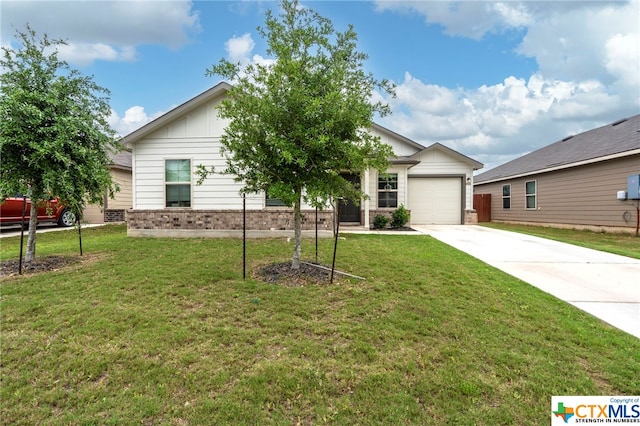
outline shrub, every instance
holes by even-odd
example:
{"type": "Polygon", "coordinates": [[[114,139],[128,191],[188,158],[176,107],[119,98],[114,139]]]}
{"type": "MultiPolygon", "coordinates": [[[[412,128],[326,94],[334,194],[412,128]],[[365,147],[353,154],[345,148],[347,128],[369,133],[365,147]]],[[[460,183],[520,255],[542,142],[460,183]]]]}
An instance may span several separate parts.
{"type": "Polygon", "coordinates": [[[381,215],[379,214],[374,217],[374,220],[373,225],[375,229],[384,229],[387,225],[389,223],[389,219],[387,216],[381,215]]]}
{"type": "Polygon", "coordinates": [[[402,203],[397,209],[392,212],[391,227],[394,228],[399,228],[404,226],[408,223],[410,218],[410,214],[408,210],[407,210],[402,203]]]}

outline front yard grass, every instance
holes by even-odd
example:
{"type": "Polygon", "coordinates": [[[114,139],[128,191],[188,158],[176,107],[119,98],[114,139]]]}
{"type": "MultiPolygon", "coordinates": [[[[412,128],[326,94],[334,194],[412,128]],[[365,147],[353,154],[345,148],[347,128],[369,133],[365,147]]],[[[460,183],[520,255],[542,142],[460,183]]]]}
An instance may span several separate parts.
{"type": "MultiPolygon", "coordinates": [[[[428,236],[345,235],[338,246],[337,268],[367,278],[366,282],[340,277],[334,285],[283,286],[242,279],[241,240],[126,238],[124,227],[108,226],[83,231],[85,260],[63,270],[0,280],[1,348],[0,421],[4,424],[155,424],[178,425],[225,424],[316,424],[537,425],[550,423],[552,395],[632,395],[640,389],[640,340],[428,236]]],[[[251,266],[289,259],[293,246],[284,239],[250,240],[247,253],[251,266]]],[[[38,256],[77,253],[77,242],[73,231],[38,235],[38,256]]],[[[2,239],[2,260],[18,255],[17,238],[2,239]]],[[[330,265],[332,240],[320,241],[321,262],[330,265]]],[[[303,255],[313,258],[313,240],[305,241],[303,255]]]]}
{"type": "Polygon", "coordinates": [[[640,238],[632,234],[624,233],[608,233],[574,229],[565,229],[531,225],[511,224],[492,222],[490,223],[481,223],[481,225],[493,228],[522,233],[541,237],[607,252],[634,258],[640,259],[640,238]]]}

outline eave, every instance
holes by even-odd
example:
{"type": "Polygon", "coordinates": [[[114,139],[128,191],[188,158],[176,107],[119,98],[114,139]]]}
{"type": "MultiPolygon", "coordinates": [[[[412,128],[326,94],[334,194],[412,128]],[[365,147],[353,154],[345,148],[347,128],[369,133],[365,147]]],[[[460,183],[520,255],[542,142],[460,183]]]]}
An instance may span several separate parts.
{"type": "Polygon", "coordinates": [[[609,155],[561,165],[539,169],[521,173],[504,176],[499,176],[488,180],[484,180],[480,182],[474,182],[474,186],[478,186],[482,185],[525,177],[567,169],[587,165],[593,164],[605,161],[617,159],[635,155],[640,155],[640,149],[631,150],[609,155]]]}

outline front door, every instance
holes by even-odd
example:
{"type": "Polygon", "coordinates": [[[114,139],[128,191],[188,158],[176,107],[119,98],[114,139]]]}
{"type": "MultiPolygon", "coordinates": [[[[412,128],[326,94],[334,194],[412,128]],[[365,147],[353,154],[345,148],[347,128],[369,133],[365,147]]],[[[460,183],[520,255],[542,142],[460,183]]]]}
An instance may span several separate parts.
{"type": "MultiPolygon", "coordinates": [[[[360,206],[356,205],[354,201],[344,199],[346,200],[341,201],[340,208],[339,221],[342,223],[361,223],[360,206]]],[[[341,176],[350,182],[354,184],[358,189],[360,186],[360,176],[356,174],[345,174],[341,176]]]]}

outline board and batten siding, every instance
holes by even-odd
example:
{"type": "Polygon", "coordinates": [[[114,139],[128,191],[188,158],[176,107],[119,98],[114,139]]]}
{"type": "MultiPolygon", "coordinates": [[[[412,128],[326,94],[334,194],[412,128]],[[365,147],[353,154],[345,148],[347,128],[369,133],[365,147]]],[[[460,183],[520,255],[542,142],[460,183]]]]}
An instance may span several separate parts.
{"type": "MultiPolygon", "coordinates": [[[[192,176],[191,185],[191,209],[207,209],[220,210],[241,209],[243,204],[240,192],[243,187],[242,183],[234,181],[234,176],[221,174],[226,167],[226,162],[220,152],[221,146],[221,137],[228,122],[218,117],[216,107],[221,100],[218,98],[206,103],[160,128],[135,144],[132,158],[134,195],[133,209],[165,209],[165,159],[191,159],[192,176]],[[213,166],[216,172],[205,179],[202,185],[196,185],[197,178],[193,174],[199,164],[208,168],[213,166]]],[[[247,194],[246,201],[247,209],[265,209],[265,194],[247,194]]],[[[312,209],[309,205],[303,204],[302,209],[312,209]]]]}
{"type": "MultiPolygon", "coordinates": [[[[225,163],[220,154],[220,138],[228,121],[220,118],[217,113],[217,106],[222,98],[215,98],[159,128],[143,139],[137,142],[133,148],[133,180],[134,192],[133,209],[165,209],[165,159],[190,159],[193,173],[197,165],[212,166],[219,172],[224,169],[225,163]]],[[[242,202],[239,192],[241,186],[230,177],[215,173],[200,186],[196,185],[196,179],[192,173],[191,186],[192,201],[191,209],[230,209],[241,208],[242,202]]]]}
{"type": "Polygon", "coordinates": [[[626,190],[627,176],[640,173],[640,156],[636,155],[620,159],[617,159],[514,179],[476,185],[473,192],[477,194],[491,194],[491,220],[558,224],[617,227],[635,227],[635,220],[630,223],[622,219],[625,212],[632,211],[635,219],[635,208],[630,202],[622,202],[616,199],[617,191],[626,190]],[[525,208],[525,182],[536,180],[537,209],[533,210],[525,208]],[[502,188],[503,184],[511,184],[511,209],[502,209],[502,188]]]}
{"type": "MultiPolygon", "coordinates": [[[[466,178],[472,178],[473,170],[471,166],[452,157],[445,152],[438,149],[429,150],[414,158],[421,162],[408,170],[409,176],[435,176],[439,175],[444,177],[457,176],[461,177],[465,186],[465,194],[472,194],[472,182],[466,183],[466,178]]],[[[465,202],[463,208],[468,210],[472,209],[472,197],[464,196],[465,202]]]]}
{"type": "MultiPolygon", "coordinates": [[[[192,173],[199,164],[208,167],[213,166],[217,172],[206,178],[202,185],[196,185],[197,180],[192,174],[191,187],[192,198],[191,209],[242,209],[242,198],[240,194],[242,184],[234,181],[233,176],[221,174],[226,166],[225,161],[220,154],[220,138],[202,137],[192,137],[188,139],[173,138],[159,139],[148,139],[136,145],[135,150],[134,163],[136,192],[135,209],[165,209],[165,160],[172,159],[187,159],[191,160],[192,173]]],[[[247,196],[247,208],[254,209],[262,208],[264,204],[264,197],[257,196],[247,196]]]]}
{"type": "MultiPolygon", "coordinates": [[[[221,144],[219,138],[192,138],[186,139],[148,139],[136,145],[133,163],[136,189],[135,209],[165,209],[165,159],[190,159],[193,173],[198,165],[215,168],[215,173],[208,176],[201,185],[196,185],[197,179],[192,173],[191,188],[192,200],[191,209],[206,209],[221,210],[242,209],[243,201],[240,192],[243,187],[242,182],[236,182],[233,176],[221,173],[226,167],[226,162],[220,153],[221,144]]],[[[266,200],[264,193],[246,195],[246,209],[264,209],[266,200]]],[[[313,209],[310,205],[303,203],[302,209],[313,209]]]]}
{"type": "Polygon", "coordinates": [[[375,127],[369,130],[374,135],[379,137],[381,143],[389,145],[392,149],[395,155],[401,157],[406,157],[415,154],[419,149],[399,140],[391,135],[378,130],[375,127]]]}

